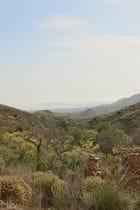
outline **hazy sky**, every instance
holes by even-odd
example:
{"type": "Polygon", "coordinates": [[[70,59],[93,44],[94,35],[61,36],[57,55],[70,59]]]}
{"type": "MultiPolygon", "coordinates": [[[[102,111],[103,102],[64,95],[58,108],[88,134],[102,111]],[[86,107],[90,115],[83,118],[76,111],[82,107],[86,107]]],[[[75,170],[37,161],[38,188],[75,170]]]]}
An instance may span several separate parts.
{"type": "Polygon", "coordinates": [[[140,92],[140,0],[0,0],[0,103],[17,106],[42,103],[47,102],[62,102],[81,103],[111,101],[126,96],[132,95],[140,92]]]}

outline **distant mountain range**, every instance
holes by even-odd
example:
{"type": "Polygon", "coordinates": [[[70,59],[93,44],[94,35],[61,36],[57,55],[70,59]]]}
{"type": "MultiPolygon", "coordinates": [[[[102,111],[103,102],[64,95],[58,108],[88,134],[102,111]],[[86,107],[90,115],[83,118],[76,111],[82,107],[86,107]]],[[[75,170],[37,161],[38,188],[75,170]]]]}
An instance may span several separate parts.
{"type": "Polygon", "coordinates": [[[127,98],[123,98],[115,102],[110,104],[106,104],[95,106],[91,106],[91,108],[81,107],[83,108],[68,109],[64,109],[52,110],[56,115],[60,116],[64,116],[66,115],[75,118],[91,118],[95,117],[109,113],[116,111],[117,111],[124,108],[135,104],[140,103],[140,94],[137,94],[127,98]]]}
{"type": "Polygon", "coordinates": [[[84,111],[89,107],[94,107],[100,104],[103,104],[98,102],[99,103],[45,103],[36,105],[26,108],[26,110],[29,110],[34,112],[35,111],[47,110],[60,113],[75,113],[84,111]]]}
{"type": "MultiPolygon", "coordinates": [[[[58,103],[52,104],[46,103],[48,104],[43,104],[33,109],[30,109],[32,113],[35,113],[37,110],[40,115],[44,115],[44,113],[50,116],[49,112],[46,111],[48,110],[53,112],[55,116],[67,116],[75,118],[92,118],[110,113],[116,111],[120,110],[126,107],[128,107],[135,104],[140,103],[140,94],[137,94],[127,98],[123,98],[113,103],[109,104],[99,105],[97,107],[97,104],[81,104],[74,106],[74,104],[64,103],[58,103]],[[92,108],[87,108],[90,107],[92,108]]],[[[7,115],[9,110],[8,107],[0,105],[0,111],[3,110],[3,111],[6,110],[5,113],[5,115],[7,115]]],[[[20,110],[11,108],[10,111],[12,110],[12,113],[19,113],[19,111],[20,110]]],[[[20,113],[24,116],[29,115],[29,113],[21,111],[23,112],[20,113]]],[[[0,117],[1,119],[1,115],[0,117]]]]}
{"type": "Polygon", "coordinates": [[[76,117],[88,118],[91,117],[91,118],[102,115],[112,112],[117,111],[124,108],[135,104],[140,103],[140,94],[137,94],[127,98],[123,98],[115,102],[115,103],[103,105],[98,106],[88,109],[85,110],[85,111],[77,113],[75,116],[76,117]]]}

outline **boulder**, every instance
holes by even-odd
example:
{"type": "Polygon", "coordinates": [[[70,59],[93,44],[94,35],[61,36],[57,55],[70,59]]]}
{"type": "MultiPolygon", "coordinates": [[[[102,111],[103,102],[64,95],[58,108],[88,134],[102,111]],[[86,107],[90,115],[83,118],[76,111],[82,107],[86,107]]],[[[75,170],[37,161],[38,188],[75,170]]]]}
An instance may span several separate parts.
{"type": "Polygon", "coordinates": [[[99,158],[92,154],[90,154],[88,159],[87,162],[85,170],[85,177],[90,176],[97,176],[101,175],[101,172],[100,172],[98,164],[99,158]]]}

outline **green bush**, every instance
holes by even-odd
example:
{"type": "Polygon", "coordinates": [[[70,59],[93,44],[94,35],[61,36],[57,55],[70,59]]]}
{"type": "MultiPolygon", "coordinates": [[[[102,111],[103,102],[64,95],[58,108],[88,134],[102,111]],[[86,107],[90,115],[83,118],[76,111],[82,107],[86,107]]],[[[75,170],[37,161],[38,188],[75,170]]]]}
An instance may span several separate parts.
{"type": "Polygon", "coordinates": [[[129,204],[129,202],[127,198],[125,193],[119,190],[117,185],[114,183],[110,182],[110,183],[102,181],[100,178],[95,178],[97,179],[91,178],[87,178],[85,182],[85,191],[83,195],[84,201],[88,208],[92,210],[128,210],[129,204]]]}
{"type": "Polygon", "coordinates": [[[41,191],[42,194],[42,204],[44,208],[44,204],[43,203],[45,203],[46,207],[55,205],[58,202],[64,197],[65,193],[65,185],[66,185],[64,181],[60,179],[55,175],[51,172],[34,172],[32,176],[33,184],[35,188],[36,188],[38,193],[41,191]]]}
{"type": "Polygon", "coordinates": [[[98,127],[97,131],[98,129],[97,142],[99,143],[101,151],[107,155],[107,154],[112,153],[113,148],[116,146],[121,145],[125,145],[126,143],[126,136],[124,132],[115,124],[109,123],[103,123],[98,127]]]}
{"type": "Polygon", "coordinates": [[[2,200],[7,201],[11,201],[16,204],[20,204],[23,205],[27,204],[30,200],[32,196],[32,191],[29,185],[25,183],[22,179],[18,177],[9,176],[5,176],[0,178],[0,192],[2,200]]]}
{"type": "Polygon", "coordinates": [[[86,160],[87,160],[88,154],[84,151],[81,149],[77,147],[78,148],[73,149],[72,151],[68,151],[62,154],[62,162],[66,167],[68,169],[76,170],[78,167],[83,166],[86,160]]]}

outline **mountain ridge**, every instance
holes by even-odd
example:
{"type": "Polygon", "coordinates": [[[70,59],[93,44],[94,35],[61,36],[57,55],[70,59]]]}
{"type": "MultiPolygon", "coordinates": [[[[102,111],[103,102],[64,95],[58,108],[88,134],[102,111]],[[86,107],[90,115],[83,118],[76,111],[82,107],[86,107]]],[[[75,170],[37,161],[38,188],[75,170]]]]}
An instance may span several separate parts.
{"type": "Polygon", "coordinates": [[[110,104],[100,105],[93,108],[90,108],[82,112],[77,113],[77,117],[87,118],[91,117],[90,118],[102,115],[116,111],[124,108],[135,104],[140,103],[140,94],[136,94],[132,96],[127,98],[123,98],[115,102],[110,104]]]}

